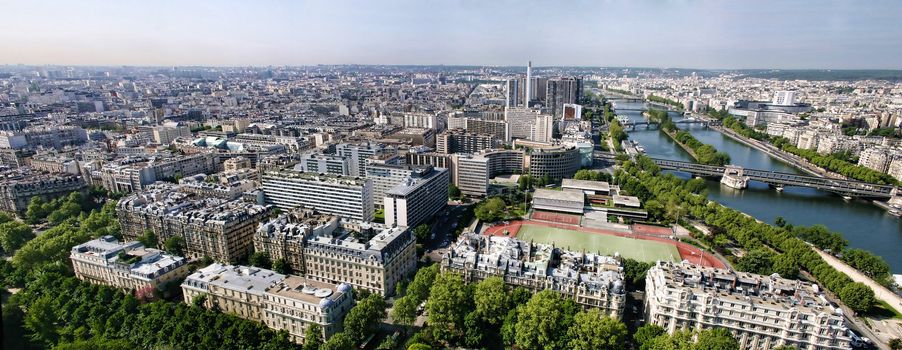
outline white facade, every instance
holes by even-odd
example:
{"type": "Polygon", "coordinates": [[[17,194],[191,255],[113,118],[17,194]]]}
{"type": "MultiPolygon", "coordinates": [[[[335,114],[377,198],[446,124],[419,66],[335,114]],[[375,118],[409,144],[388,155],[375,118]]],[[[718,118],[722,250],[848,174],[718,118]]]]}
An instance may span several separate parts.
{"type": "Polygon", "coordinates": [[[529,139],[532,135],[532,129],[539,112],[528,108],[519,108],[509,107],[505,109],[505,120],[509,126],[509,133],[511,138],[516,138],[529,139]]]}
{"type": "Polygon", "coordinates": [[[425,222],[439,211],[446,206],[448,195],[448,186],[450,179],[448,170],[443,168],[430,168],[418,169],[407,177],[399,184],[385,193],[384,201],[385,211],[385,223],[389,226],[395,226],[414,227],[425,222]]]}
{"type": "Polygon", "coordinates": [[[315,209],[323,213],[335,215],[341,217],[367,221],[371,221],[374,217],[373,196],[373,185],[372,180],[290,171],[274,171],[265,173],[262,177],[262,187],[267,203],[272,204],[282,209],[291,209],[299,207],[305,207],[315,209]]]}
{"type": "Polygon", "coordinates": [[[739,342],[741,349],[768,350],[784,345],[806,350],[837,349],[851,349],[841,309],[835,307],[825,299],[817,286],[800,281],[698,266],[687,263],[660,262],[648,271],[646,279],[646,323],[662,326],[668,333],[685,330],[720,328],[729,330],[739,342]]]}

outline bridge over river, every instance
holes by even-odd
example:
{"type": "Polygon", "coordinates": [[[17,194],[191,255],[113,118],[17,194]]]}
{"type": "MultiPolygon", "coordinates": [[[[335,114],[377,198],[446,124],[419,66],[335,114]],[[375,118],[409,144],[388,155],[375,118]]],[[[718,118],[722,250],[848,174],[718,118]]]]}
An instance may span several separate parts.
{"type": "Polygon", "coordinates": [[[718,166],[705,165],[689,162],[651,158],[661,169],[684,172],[703,177],[721,177],[723,183],[735,188],[747,188],[747,181],[752,180],[765,183],[780,190],[785,187],[793,186],[813,188],[838,194],[847,197],[887,199],[900,195],[895,187],[890,185],[878,185],[860,181],[829,178],[744,168],[732,165],[718,166]]]}

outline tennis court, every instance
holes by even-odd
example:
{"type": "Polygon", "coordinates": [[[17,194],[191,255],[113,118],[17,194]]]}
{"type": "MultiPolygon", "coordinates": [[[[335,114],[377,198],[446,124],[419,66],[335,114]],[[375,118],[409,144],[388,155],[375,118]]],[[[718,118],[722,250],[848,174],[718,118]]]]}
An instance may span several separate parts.
{"type": "Polygon", "coordinates": [[[649,240],[636,239],[611,235],[578,231],[523,223],[516,234],[516,238],[527,242],[531,241],[544,244],[552,244],[565,250],[590,252],[605,255],[612,255],[617,251],[624,257],[646,262],[665,261],[682,261],[678,248],[671,244],[649,240]]]}

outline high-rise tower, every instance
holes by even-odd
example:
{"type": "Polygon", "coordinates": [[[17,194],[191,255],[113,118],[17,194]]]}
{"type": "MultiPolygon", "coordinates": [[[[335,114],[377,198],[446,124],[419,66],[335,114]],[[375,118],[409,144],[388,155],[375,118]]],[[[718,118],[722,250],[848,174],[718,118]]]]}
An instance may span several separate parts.
{"type": "Polygon", "coordinates": [[[527,72],[525,84],[524,105],[524,107],[529,107],[529,104],[531,96],[531,61],[528,61],[527,72]]]}

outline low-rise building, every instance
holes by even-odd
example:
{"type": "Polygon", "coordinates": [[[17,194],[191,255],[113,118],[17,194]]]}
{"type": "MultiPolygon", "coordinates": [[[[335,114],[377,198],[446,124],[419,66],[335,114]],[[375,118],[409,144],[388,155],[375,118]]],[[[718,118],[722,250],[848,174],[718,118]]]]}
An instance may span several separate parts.
{"type": "Polygon", "coordinates": [[[70,253],[74,274],[80,279],[91,283],[105,285],[130,290],[136,290],[157,289],[169,282],[178,280],[188,274],[187,258],[166,254],[159,250],[145,247],[139,242],[120,243],[113,236],[105,236],[73,247],[70,253]]]}
{"type": "Polygon", "coordinates": [[[729,330],[738,339],[741,349],[772,349],[781,346],[789,346],[800,349],[851,349],[842,311],[827,300],[816,285],[801,281],[734,271],[704,267],[687,263],[660,262],[648,271],[646,279],[646,322],[663,327],[669,333],[685,330],[720,328],[729,330]]]}

